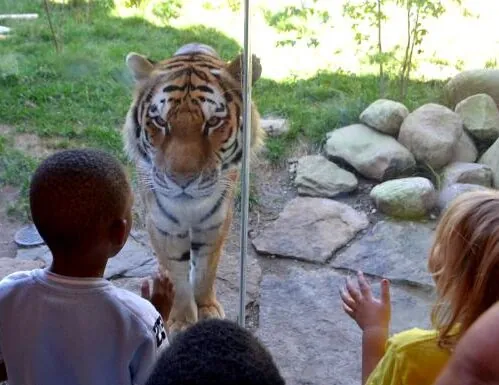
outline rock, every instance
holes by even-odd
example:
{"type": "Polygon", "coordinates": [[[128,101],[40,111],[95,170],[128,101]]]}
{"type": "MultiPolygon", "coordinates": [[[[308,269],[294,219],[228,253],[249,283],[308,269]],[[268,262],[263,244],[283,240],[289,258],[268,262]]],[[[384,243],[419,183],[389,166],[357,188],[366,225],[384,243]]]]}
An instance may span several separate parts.
{"type": "Polygon", "coordinates": [[[344,170],[320,155],[313,155],[303,157],[298,161],[297,174],[295,181],[299,194],[317,197],[322,197],[331,198],[339,194],[353,191],[357,188],[358,182],[356,177],[351,173],[344,170]]]}
{"type": "Polygon", "coordinates": [[[467,98],[458,103],[455,110],[462,118],[465,128],[470,132],[472,136],[478,140],[488,142],[492,142],[499,138],[499,111],[493,99],[488,94],[477,94],[467,98]]]}
{"type": "Polygon", "coordinates": [[[426,163],[434,169],[438,170],[448,164],[451,160],[454,154],[454,150],[463,132],[463,123],[459,115],[444,106],[430,103],[420,107],[408,115],[402,124],[398,138],[399,142],[411,151],[418,162],[426,163]]]}
{"type": "Polygon", "coordinates": [[[6,34],[10,33],[11,29],[11,28],[3,26],[0,26],[0,34],[6,34]]]}
{"type": "Polygon", "coordinates": [[[449,165],[443,170],[442,181],[442,185],[445,186],[456,183],[467,184],[474,184],[492,188],[493,180],[493,175],[490,167],[482,164],[456,162],[449,165]]]}
{"type": "Polygon", "coordinates": [[[486,187],[474,184],[455,183],[446,186],[440,191],[438,199],[438,208],[442,211],[446,210],[451,203],[455,199],[459,196],[465,193],[473,191],[477,191],[486,190],[486,187]]]}
{"type": "Polygon", "coordinates": [[[362,124],[357,124],[341,128],[328,133],[328,139],[325,148],[327,155],[335,160],[339,160],[348,163],[360,173],[367,178],[381,181],[412,173],[415,166],[415,160],[411,153],[403,146],[390,136],[378,132],[362,124]]]}
{"type": "MultiPolygon", "coordinates": [[[[264,276],[261,286],[259,329],[256,335],[269,349],[282,373],[287,385],[333,384],[338,385],[356,385],[361,383],[361,333],[356,323],[343,312],[338,291],[344,284],[345,277],[330,271],[309,271],[298,268],[292,268],[283,276],[269,275],[264,276]]],[[[430,303],[427,295],[416,296],[394,286],[391,291],[392,313],[391,333],[395,333],[413,327],[430,327],[430,303]]],[[[379,297],[379,280],[373,283],[373,291],[379,297]]]]}
{"type": "Polygon", "coordinates": [[[475,144],[468,134],[464,130],[460,139],[454,149],[453,155],[451,159],[451,163],[454,162],[461,162],[470,163],[475,162],[478,156],[478,152],[477,148],[475,144]]]}
{"type": "Polygon", "coordinates": [[[20,260],[16,258],[0,258],[0,281],[4,278],[9,275],[19,271],[29,271],[40,268],[44,268],[45,266],[44,262],[40,260],[20,260]]]}
{"type": "Polygon", "coordinates": [[[478,163],[480,163],[489,166],[492,170],[493,173],[494,187],[499,188],[499,139],[494,142],[494,143],[481,157],[478,163]]]}
{"type": "Polygon", "coordinates": [[[369,223],[366,215],[353,209],[349,206],[329,199],[297,197],[288,202],[284,209],[277,219],[264,229],[252,242],[256,249],[260,253],[294,258],[303,260],[323,262],[337,250],[349,241],[361,230],[365,229],[369,223]]]}
{"type": "Polygon", "coordinates": [[[270,136],[280,136],[288,132],[290,128],[287,120],[279,118],[270,118],[266,119],[261,119],[260,124],[263,130],[270,136]]]}
{"type": "Polygon", "coordinates": [[[395,281],[423,285],[434,285],[433,280],[427,269],[427,260],[432,243],[435,224],[431,222],[389,221],[377,222],[370,230],[359,239],[355,241],[347,248],[341,251],[334,259],[332,263],[332,267],[356,271],[360,269],[366,273],[395,281]]]}
{"type": "MultiPolygon", "coordinates": [[[[117,279],[110,280],[115,286],[132,292],[140,296],[141,296],[141,285],[145,278],[119,278],[117,279]]],[[[152,283],[150,281],[150,287],[152,287],[152,283]]]]}
{"type": "Polygon", "coordinates": [[[462,72],[448,82],[444,89],[445,96],[447,105],[453,108],[461,101],[471,96],[478,94],[487,94],[492,97],[498,107],[499,105],[499,69],[476,69],[462,72]]]}
{"type": "Polygon", "coordinates": [[[155,258],[151,246],[138,241],[131,237],[129,237],[123,249],[114,257],[109,260],[104,273],[104,277],[108,279],[116,277],[128,277],[127,272],[137,268],[151,263],[151,261],[155,258]]]}
{"type": "Polygon", "coordinates": [[[361,114],[359,118],[361,122],[368,126],[388,135],[397,136],[403,120],[408,116],[409,110],[401,103],[385,99],[379,99],[367,107],[361,114]]]}
{"type": "Polygon", "coordinates": [[[420,177],[413,177],[388,181],[374,187],[371,191],[370,196],[379,210],[384,213],[391,216],[406,219],[417,219],[425,216],[435,207],[437,198],[435,189],[432,183],[428,179],[420,177]]]}
{"type": "MultiPolygon", "coordinates": [[[[217,277],[216,286],[218,299],[224,307],[227,319],[236,321],[238,316],[239,292],[239,254],[223,254],[217,273],[217,277]]],[[[246,273],[246,306],[254,302],[258,299],[259,293],[261,276],[262,272],[257,260],[248,253],[246,273]]]]}
{"type": "Polygon", "coordinates": [[[26,248],[18,248],[17,250],[16,259],[23,260],[42,261],[44,265],[50,265],[52,261],[52,254],[47,246],[43,245],[43,246],[32,247],[26,248]]]}

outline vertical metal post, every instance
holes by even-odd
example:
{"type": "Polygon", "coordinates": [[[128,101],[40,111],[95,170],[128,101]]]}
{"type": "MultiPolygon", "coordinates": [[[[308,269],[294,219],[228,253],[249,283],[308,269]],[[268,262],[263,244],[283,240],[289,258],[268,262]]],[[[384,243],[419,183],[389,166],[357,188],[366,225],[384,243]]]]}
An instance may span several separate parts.
{"type": "Polygon", "coordinates": [[[241,173],[241,216],[240,239],[240,260],[239,311],[238,322],[240,326],[245,327],[246,266],[248,233],[249,204],[250,170],[250,152],[251,130],[251,109],[252,75],[252,58],[250,46],[250,23],[251,17],[250,4],[250,0],[244,0],[244,32],[243,75],[242,79],[243,83],[243,150],[241,173]]]}

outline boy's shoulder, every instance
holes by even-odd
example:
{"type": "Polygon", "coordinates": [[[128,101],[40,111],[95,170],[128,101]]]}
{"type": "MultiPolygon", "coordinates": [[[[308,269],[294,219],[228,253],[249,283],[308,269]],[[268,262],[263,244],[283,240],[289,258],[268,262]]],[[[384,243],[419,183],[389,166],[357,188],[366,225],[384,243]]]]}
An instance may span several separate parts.
{"type": "Polygon", "coordinates": [[[146,331],[154,334],[157,340],[158,347],[166,337],[166,333],[163,320],[161,316],[151,302],[134,293],[131,291],[113,285],[113,295],[115,300],[134,318],[146,329],[146,331]]]}
{"type": "Polygon", "coordinates": [[[36,272],[41,269],[35,269],[33,270],[20,271],[9,274],[1,279],[0,280],[0,290],[10,288],[14,286],[18,286],[33,281],[33,277],[36,272]]]}

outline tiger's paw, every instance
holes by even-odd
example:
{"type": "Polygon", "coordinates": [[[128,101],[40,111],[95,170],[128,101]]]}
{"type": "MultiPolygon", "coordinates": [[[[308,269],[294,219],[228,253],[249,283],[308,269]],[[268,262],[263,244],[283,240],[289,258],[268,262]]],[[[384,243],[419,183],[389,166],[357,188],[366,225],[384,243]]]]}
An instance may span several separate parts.
{"type": "Polygon", "coordinates": [[[185,320],[179,320],[171,319],[167,321],[167,326],[170,338],[171,339],[175,338],[175,336],[184,331],[188,329],[189,327],[194,325],[195,323],[194,321],[192,322],[185,320]]]}
{"type": "Polygon", "coordinates": [[[204,305],[198,306],[198,316],[200,320],[207,319],[215,318],[220,319],[224,319],[225,315],[224,310],[222,306],[219,302],[215,300],[215,301],[204,305]]]}

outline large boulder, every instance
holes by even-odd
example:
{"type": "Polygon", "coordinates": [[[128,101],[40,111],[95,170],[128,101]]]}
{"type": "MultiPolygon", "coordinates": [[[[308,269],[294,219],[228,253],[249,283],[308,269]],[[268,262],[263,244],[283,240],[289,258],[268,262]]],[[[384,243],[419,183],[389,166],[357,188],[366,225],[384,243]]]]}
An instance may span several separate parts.
{"type": "Polygon", "coordinates": [[[468,134],[464,131],[461,136],[454,150],[453,155],[451,159],[451,163],[454,162],[464,162],[468,163],[475,162],[478,156],[478,150],[475,144],[468,134]]]}
{"type": "Polygon", "coordinates": [[[342,247],[348,242],[360,231],[366,228],[369,222],[365,214],[357,211],[345,204],[329,199],[306,197],[298,197],[290,200],[277,219],[268,226],[253,240],[253,244],[258,252],[264,254],[318,262],[324,262],[337,250],[342,247]]]}
{"type": "Polygon", "coordinates": [[[455,110],[462,118],[465,128],[470,132],[472,136],[478,140],[488,142],[492,142],[499,138],[499,111],[493,99],[488,94],[478,94],[469,97],[458,103],[455,110]]]}
{"type": "Polygon", "coordinates": [[[479,163],[489,166],[492,169],[494,182],[494,187],[499,188],[499,139],[494,142],[494,143],[481,157],[479,160],[479,163]]]}
{"type": "Polygon", "coordinates": [[[331,198],[337,196],[338,194],[350,192],[356,189],[358,184],[357,178],[351,173],[341,168],[321,155],[309,155],[299,159],[297,169],[297,175],[295,181],[299,194],[309,196],[331,198]]]}
{"type": "Polygon", "coordinates": [[[462,194],[470,192],[487,190],[488,188],[480,185],[463,183],[455,183],[453,184],[447,185],[440,191],[438,199],[438,208],[442,211],[446,210],[453,201],[462,194]]]}
{"type": "Polygon", "coordinates": [[[470,163],[456,162],[450,164],[443,170],[442,179],[442,185],[445,186],[457,183],[482,185],[480,186],[491,187],[493,183],[493,174],[491,168],[486,165],[475,163],[470,163]]]}
{"type": "Polygon", "coordinates": [[[451,108],[455,108],[458,103],[470,96],[482,93],[490,95],[497,105],[499,106],[499,69],[476,69],[462,72],[449,81],[444,88],[444,92],[447,105],[451,108]]]}
{"type": "Polygon", "coordinates": [[[414,177],[388,181],[375,186],[371,191],[370,196],[376,206],[381,212],[393,217],[404,219],[418,219],[425,216],[435,207],[437,199],[437,193],[432,183],[428,179],[420,177],[414,177]]]}
{"type": "Polygon", "coordinates": [[[401,125],[403,121],[409,114],[409,109],[401,103],[385,99],[379,99],[367,107],[360,115],[359,120],[363,123],[383,133],[388,134],[393,136],[397,136],[401,125]]]}
{"type": "Polygon", "coordinates": [[[431,103],[422,106],[411,113],[403,122],[400,131],[398,139],[402,144],[412,152],[416,160],[429,165],[434,169],[440,169],[449,163],[452,159],[454,155],[455,149],[463,133],[463,122],[459,115],[444,106],[431,103]]]}
{"type": "Polygon", "coordinates": [[[358,172],[367,178],[381,181],[401,176],[410,174],[413,170],[415,166],[415,160],[412,154],[392,137],[378,132],[363,124],[356,124],[340,128],[328,133],[328,139],[325,148],[326,154],[334,160],[345,162],[351,166],[358,172]]]}

